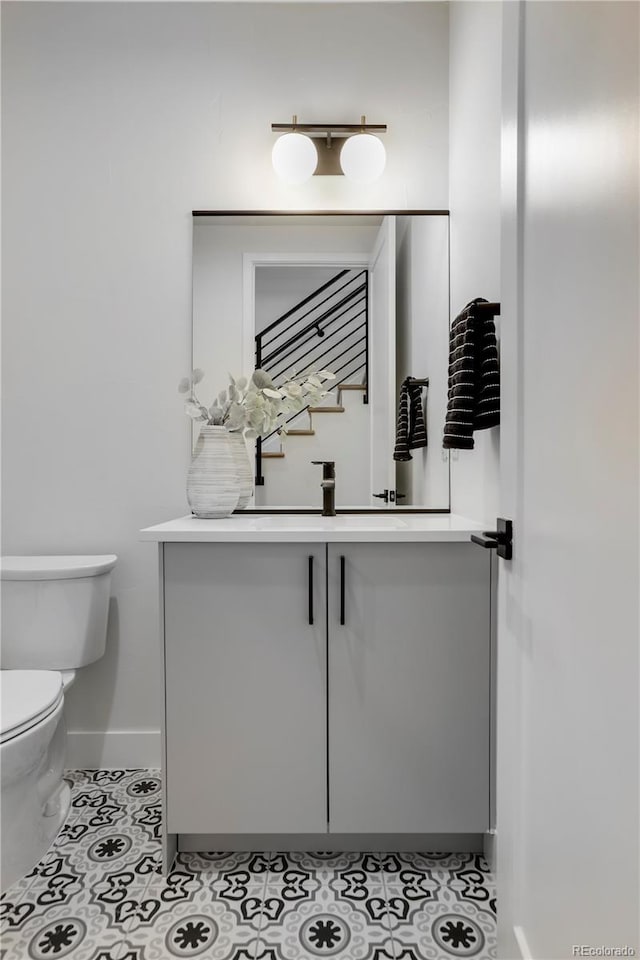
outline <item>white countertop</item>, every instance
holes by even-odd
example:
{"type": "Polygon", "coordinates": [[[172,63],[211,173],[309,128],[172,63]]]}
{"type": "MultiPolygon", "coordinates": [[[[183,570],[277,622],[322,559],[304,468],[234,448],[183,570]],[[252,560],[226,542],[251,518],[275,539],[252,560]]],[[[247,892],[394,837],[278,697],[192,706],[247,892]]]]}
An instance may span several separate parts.
{"type": "Polygon", "coordinates": [[[295,514],[289,513],[236,515],[220,520],[201,519],[188,515],[146,528],[141,531],[141,539],[159,542],[342,542],[396,542],[400,541],[467,542],[471,534],[483,529],[480,524],[454,514],[404,514],[392,512],[385,514],[341,514],[335,517],[326,517],[316,514],[295,514]]]}

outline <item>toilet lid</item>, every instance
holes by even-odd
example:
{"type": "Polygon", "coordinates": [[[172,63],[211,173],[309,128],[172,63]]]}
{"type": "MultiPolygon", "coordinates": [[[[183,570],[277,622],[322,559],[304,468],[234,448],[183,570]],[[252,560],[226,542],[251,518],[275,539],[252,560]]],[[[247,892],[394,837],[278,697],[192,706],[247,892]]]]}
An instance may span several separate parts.
{"type": "Polygon", "coordinates": [[[56,671],[34,670],[1,670],[0,675],[0,743],[12,738],[31,728],[55,710],[63,698],[63,687],[61,674],[56,671]]]}
{"type": "Polygon", "coordinates": [[[51,556],[0,556],[0,580],[28,580],[71,579],[91,577],[107,573],[112,570],[118,559],[115,555],[85,555],[51,556]]]}

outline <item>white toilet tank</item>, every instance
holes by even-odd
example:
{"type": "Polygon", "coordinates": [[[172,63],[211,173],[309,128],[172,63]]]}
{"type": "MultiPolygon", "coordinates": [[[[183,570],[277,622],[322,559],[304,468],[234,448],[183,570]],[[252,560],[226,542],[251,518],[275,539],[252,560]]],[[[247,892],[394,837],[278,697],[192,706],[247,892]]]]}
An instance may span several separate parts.
{"type": "Polygon", "coordinates": [[[61,670],[79,668],[101,658],[105,650],[111,574],[117,560],[115,555],[100,556],[8,556],[0,558],[0,576],[2,588],[0,662],[2,669],[28,669],[61,670]]]}

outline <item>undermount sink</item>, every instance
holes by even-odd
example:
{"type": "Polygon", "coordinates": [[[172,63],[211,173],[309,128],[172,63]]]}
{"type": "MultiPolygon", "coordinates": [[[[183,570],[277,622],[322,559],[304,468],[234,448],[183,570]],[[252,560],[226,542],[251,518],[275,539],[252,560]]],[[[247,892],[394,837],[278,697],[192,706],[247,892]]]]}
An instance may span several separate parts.
{"type": "Polygon", "coordinates": [[[317,529],[381,529],[404,529],[408,525],[401,517],[376,514],[369,515],[355,514],[342,514],[332,517],[327,517],[316,514],[303,515],[279,514],[253,518],[253,522],[257,529],[269,530],[274,528],[317,529]]]}

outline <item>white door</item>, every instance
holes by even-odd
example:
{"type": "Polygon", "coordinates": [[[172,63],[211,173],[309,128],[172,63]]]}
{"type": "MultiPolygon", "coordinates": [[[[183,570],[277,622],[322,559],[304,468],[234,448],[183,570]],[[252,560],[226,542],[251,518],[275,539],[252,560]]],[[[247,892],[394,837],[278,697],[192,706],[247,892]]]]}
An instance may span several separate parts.
{"type": "Polygon", "coordinates": [[[498,639],[497,802],[498,954],[499,958],[569,958],[581,950],[638,950],[639,891],[638,886],[638,324],[638,4],[619,3],[504,3],[504,74],[503,133],[501,514],[514,519],[514,561],[499,560],[498,639]]]}
{"type": "Polygon", "coordinates": [[[385,505],[383,500],[373,495],[387,490],[395,490],[395,462],[392,457],[394,448],[396,411],[395,382],[396,355],[395,342],[395,297],[396,225],[394,216],[386,216],[383,220],[374,246],[370,262],[369,357],[369,390],[371,445],[371,505],[381,508],[385,505]]]}

